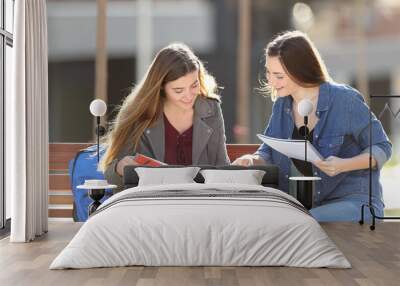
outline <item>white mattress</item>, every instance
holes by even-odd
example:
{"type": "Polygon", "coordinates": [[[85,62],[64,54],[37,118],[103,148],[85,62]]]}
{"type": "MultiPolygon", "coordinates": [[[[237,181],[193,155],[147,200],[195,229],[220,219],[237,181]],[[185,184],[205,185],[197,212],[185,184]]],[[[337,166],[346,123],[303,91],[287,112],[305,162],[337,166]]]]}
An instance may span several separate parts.
{"type": "Polygon", "coordinates": [[[209,184],[181,184],[159,186],[137,187],[126,190],[113,196],[101,205],[97,213],[89,218],[72,240],[50,265],[50,269],[108,267],[135,265],[158,266],[278,266],[350,268],[350,264],[342,253],[330,239],[321,227],[294,198],[278,190],[255,185],[209,184]],[[243,194],[245,190],[262,191],[260,197],[252,196],[250,192],[243,194]],[[161,195],[174,190],[180,190],[172,196],[161,195]],[[227,196],[218,196],[225,191],[227,196]]]}

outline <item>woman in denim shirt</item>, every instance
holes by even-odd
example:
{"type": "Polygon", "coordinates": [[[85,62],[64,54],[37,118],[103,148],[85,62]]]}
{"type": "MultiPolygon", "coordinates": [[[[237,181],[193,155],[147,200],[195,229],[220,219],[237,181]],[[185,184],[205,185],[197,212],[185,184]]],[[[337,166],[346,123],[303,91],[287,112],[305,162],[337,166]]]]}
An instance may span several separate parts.
{"type": "MultiPolygon", "coordinates": [[[[266,49],[266,69],[268,85],[275,100],[271,116],[264,135],[277,138],[295,138],[299,128],[304,124],[304,119],[298,112],[297,104],[304,99],[309,99],[313,104],[313,110],[309,117],[308,127],[311,131],[310,141],[325,159],[311,163],[294,161],[264,144],[260,146],[256,153],[245,155],[237,159],[233,164],[242,165],[264,164],[271,163],[280,166],[280,189],[289,192],[289,175],[293,164],[305,175],[320,176],[321,180],[315,182],[313,208],[309,211],[318,221],[358,221],[360,217],[360,211],[361,205],[368,202],[369,180],[369,109],[362,96],[358,91],[348,86],[332,82],[318,52],[311,41],[304,33],[297,31],[283,33],[269,43],[266,49]]],[[[372,164],[373,168],[372,177],[372,202],[378,215],[383,216],[382,188],[379,181],[381,168],[391,155],[392,147],[379,120],[373,115],[372,128],[372,164]]],[[[366,215],[370,215],[367,210],[366,215]]]]}

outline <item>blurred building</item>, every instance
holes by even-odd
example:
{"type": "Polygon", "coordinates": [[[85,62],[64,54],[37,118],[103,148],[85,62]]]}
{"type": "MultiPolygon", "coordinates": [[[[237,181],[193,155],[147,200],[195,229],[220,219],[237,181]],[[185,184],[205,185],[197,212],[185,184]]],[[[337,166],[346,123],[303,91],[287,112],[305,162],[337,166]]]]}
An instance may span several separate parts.
{"type": "MultiPolygon", "coordinates": [[[[112,120],[115,110],[144,72],[154,54],[162,47],[174,41],[187,43],[203,61],[221,86],[222,104],[228,144],[236,142],[237,131],[244,132],[246,128],[238,128],[239,117],[247,117],[247,143],[258,143],[256,134],[263,131],[271,112],[272,101],[256,90],[265,78],[265,63],[264,48],[276,33],[297,28],[308,33],[319,49],[333,79],[353,86],[360,90],[368,102],[370,94],[379,95],[400,94],[400,0],[340,0],[336,1],[320,0],[307,0],[300,2],[289,0],[276,1],[258,0],[109,0],[107,4],[107,27],[106,31],[108,60],[106,93],[110,110],[108,120],[112,120]],[[243,16],[245,6],[244,1],[250,6],[250,13],[243,16]],[[237,94],[242,90],[240,100],[237,94]],[[244,30],[247,34],[242,38],[244,30]]],[[[97,5],[96,0],[48,0],[50,142],[87,142],[93,140],[93,119],[88,110],[89,102],[95,98],[95,76],[97,5]]],[[[388,208],[400,207],[400,197],[397,193],[395,179],[400,169],[400,112],[396,120],[389,111],[380,118],[394,145],[393,157],[383,172],[382,180],[385,190],[384,196],[388,208]]],[[[373,100],[370,105],[378,116],[387,101],[373,100]]],[[[395,115],[400,109],[400,100],[391,100],[390,105],[395,115]]]]}
{"type": "MultiPolygon", "coordinates": [[[[96,53],[96,1],[53,1],[48,2],[49,48],[49,61],[50,125],[51,142],[85,142],[91,140],[92,132],[92,119],[88,111],[89,102],[94,98],[95,57],[96,53]]],[[[145,36],[152,38],[151,59],[159,49],[172,42],[177,41],[187,43],[204,62],[211,73],[224,75],[224,80],[217,76],[220,85],[227,86],[225,81],[229,78],[234,78],[235,64],[234,58],[235,54],[235,29],[228,31],[230,27],[234,27],[234,21],[229,19],[234,13],[220,5],[206,1],[152,1],[150,15],[152,27],[145,36]],[[222,26],[218,15],[224,18],[222,26]]],[[[141,75],[137,75],[138,50],[141,46],[137,28],[139,24],[138,6],[136,1],[109,1],[107,9],[108,91],[107,89],[109,107],[116,107],[129,92],[130,88],[137,82],[141,75]]],[[[229,110],[229,105],[234,107],[234,100],[228,95],[224,95],[232,91],[228,87],[223,91],[225,114],[233,114],[229,110]]]]}
{"type": "MultiPolygon", "coordinates": [[[[249,110],[246,111],[249,117],[249,142],[258,143],[255,134],[263,131],[272,107],[270,99],[260,95],[255,88],[259,87],[259,81],[265,78],[264,63],[264,47],[273,35],[283,30],[300,29],[307,32],[315,42],[325,60],[333,79],[350,84],[369,94],[400,94],[400,60],[397,56],[400,52],[399,2],[387,0],[363,1],[310,1],[298,2],[289,0],[277,1],[253,0],[251,4],[250,59],[249,110]]],[[[151,0],[150,12],[146,17],[150,18],[150,28],[144,33],[138,27],[143,16],[136,0],[109,0],[107,9],[108,101],[110,108],[116,107],[128,93],[130,88],[138,79],[138,61],[144,62],[140,50],[142,41],[151,41],[151,56],[162,47],[173,41],[180,41],[190,45],[220,83],[228,142],[234,142],[235,138],[233,132],[236,121],[237,110],[236,106],[238,73],[237,57],[239,0],[151,0]]],[[[50,137],[52,142],[79,142],[90,141],[92,137],[92,119],[88,111],[88,105],[94,97],[95,58],[96,52],[96,0],[48,0],[49,47],[50,137]]],[[[392,132],[394,119],[384,118],[386,130],[392,132]]],[[[372,103],[374,107],[380,103],[372,103]]]]}
{"type": "MultiPolygon", "coordinates": [[[[347,83],[359,89],[369,102],[369,95],[400,95],[400,39],[400,1],[384,0],[372,1],[312,1],[309,6],[303,6],[303,10],[309,9],[308,23],[297,20],[293,17],[293,24],[299,28],[305,27],[311,38],[314,39],[324,58],[332,77],[337,81],[347,83]]],[[[400,162],[400,147],[400,113],[396,119],[390,112],[385,112],[380,118],[386,131],[394,144],[394,154],[393,158],[396,162],[400,162]]],[[[379,116],[386,103],[390,104],[392,111],[396,114],[400,107],[400,99],[394,99],[388,100],[374,99],[370,102],[375,115],[379,116]]]]}

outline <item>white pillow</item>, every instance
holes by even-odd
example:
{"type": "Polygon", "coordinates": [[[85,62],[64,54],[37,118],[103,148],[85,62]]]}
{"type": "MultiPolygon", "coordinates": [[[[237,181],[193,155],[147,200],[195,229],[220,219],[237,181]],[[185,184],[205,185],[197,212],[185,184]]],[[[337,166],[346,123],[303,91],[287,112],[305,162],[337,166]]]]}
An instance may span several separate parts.
{"type": "Polygon", "coordinates": [[[200,169],[199,167],[165,168],[151,168],[139,167],[134,169],[139,177],[138,187],[139,186],[157,185],[174,184],[195,183],[193,179],[195,178],[197,174],[200,169]]]}
{"type": "Polygon", "coordinates": [[[263,176],[266,172],[262,170],[225,170],[211,169],[201,170],[200,172],[204,178],[206,183],[229,183],[242,184],[257,185],[261,185],[263,176]]]}

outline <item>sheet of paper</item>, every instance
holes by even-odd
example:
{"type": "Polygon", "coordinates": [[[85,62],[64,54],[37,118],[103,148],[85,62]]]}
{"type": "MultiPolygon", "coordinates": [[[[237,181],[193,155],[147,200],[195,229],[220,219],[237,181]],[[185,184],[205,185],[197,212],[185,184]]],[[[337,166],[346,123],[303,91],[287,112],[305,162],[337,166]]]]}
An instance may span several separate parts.
{"type": "MultiPolygon", "coordinates": [[[[291,158],[302,160],[305,161],[305,144],[304,140],[280,139],[266,136],[261,134],[257,134],[258,138],[275,150],[291,158]]],[[[324,159],[321,154],[317,151],[311,143],[307,141],[307,162],[313,162],[317,160],[322,160],[324,159]]]]}

